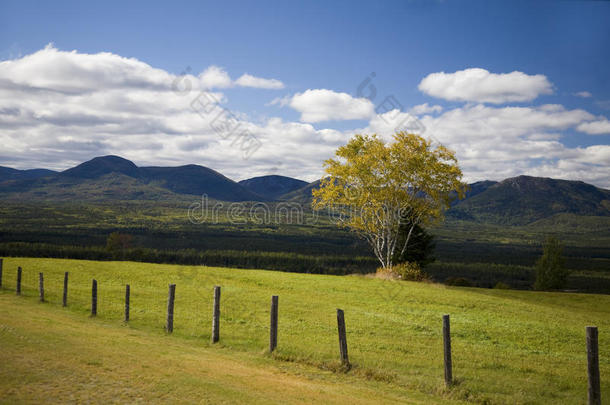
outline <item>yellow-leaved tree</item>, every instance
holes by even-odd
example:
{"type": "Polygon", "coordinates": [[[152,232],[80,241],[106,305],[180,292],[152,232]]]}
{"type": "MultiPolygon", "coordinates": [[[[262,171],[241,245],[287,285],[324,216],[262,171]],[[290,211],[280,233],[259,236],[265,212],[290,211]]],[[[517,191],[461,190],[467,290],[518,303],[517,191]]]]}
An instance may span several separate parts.
{"type": "Polygon", "coordinates": [[[391,268],[393,254],[397,251],[405,253],[412,232],[416,225],[424,226],[440,220],[454,198],[463,198],[468,186],[461,181],[462,177],[454,152],[441,145],[437,145],[418,135],[398,132],[393,135],[393,142],[386,144],[376,135],[357,135],[335,152],[336,158],[325,161],[326,177],[321,180],[320,187],[313,191],[313,208],[319,210],[328,209],[341,225],[353,230],[367,241],[384,268],[391,268]],[[406,240],[397,246],[399,230],[401,223],[409,229],[406,240]]]}

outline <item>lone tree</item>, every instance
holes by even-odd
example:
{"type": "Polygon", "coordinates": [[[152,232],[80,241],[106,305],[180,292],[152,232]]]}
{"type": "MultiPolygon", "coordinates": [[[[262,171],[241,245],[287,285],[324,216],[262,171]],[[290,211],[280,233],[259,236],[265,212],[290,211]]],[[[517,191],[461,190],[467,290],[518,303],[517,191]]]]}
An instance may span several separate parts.
{"type": "Polygon", "coordinates": [[[406,221],[400,223],[399,233],[397,239],[397,246],[404,246],[405,242],[405,238],[410,237],[405,250],[400,250],[396,249],[392,258],[392,266],[402,263],[409,262],[415,263],[422,269],[436,260],[433,255],[436,244],[434,240],[434,236],[421,226],[417,224],[411,231],[411,224],[406,221]]]}
{"type": "Polygon", "coordinates": [[[565,261],[563,257],[563,247],[560,241],[554,237],[548,237],[543,246],[543,254],[536,263],[536,277],[534,289],[539,290],[561,289],[565,287],[570,271],[564,267],[565,261]]]}
{"type": "Polygon", "coordinates": [[[393,142],[386,144],[376,135],[357,135],[335,152],[336,158],[325,161],[326,177],[321,180],[319,189],[313,191],[313,209],[329,209],[340,225],[353,230],[368,242],[383,268],[392,268],[392,259],[408,257],[407,247],[415,229],[440,220],[453,198],[463,198],[467,185],[461,182],[462,174],[453,152],[441,145],[433,147],[432,142],[420,136],[398,131],[393,137],[393,142]],[[399,237],[405,226],[407,226],[406,237],[399,237]]]}
{"type": "Polygon", "coordinates": [[[106,243],[106,249],[114,255],[116,256],[123,255],[128,248],[129,250],[132,246],[133,237],[129,234],[124,234],[117,232],[112,232],[108,237],[106,243]]]}

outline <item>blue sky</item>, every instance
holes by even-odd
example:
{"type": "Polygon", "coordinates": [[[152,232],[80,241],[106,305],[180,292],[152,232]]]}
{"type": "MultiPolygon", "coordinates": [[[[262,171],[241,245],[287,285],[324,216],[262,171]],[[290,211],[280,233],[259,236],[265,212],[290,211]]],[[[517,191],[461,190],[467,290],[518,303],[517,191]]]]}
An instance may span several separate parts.
{"type": "MultiPolygon", "coordinates": [[[[498,179],[523,174],[580,179],[610,188],[610,74],[610,2],[487,2],[459,1],[309,2],[51,2],[3,1],[0,5],[0,62],[0,76],[14,85],[0,97],[0,111],[11,111],[10,119],[0,114],[0,136],[8,149],[0,154],[0,165],[25,168],[39,166],[61,169],[100,154],[120,154],[140,164],[204,164],[237,179],[274,172],[312,180],[321,175],[321,162],[356,132],[378,132],[387,137],[392,130],[375,124],[370,107],[377,107],[389,96],[393,96],[403,114],[409,113],[426,126],[424,134],[455,149],[462,163],[467,180],[498,179]],[[231,139],[224,139],[179,111],[189,111],[190,102],[171,101],[162,93],[140,94],[146,87],[100,81],[95,99],[48,97],[15,90],[15,86],[45,86],[55,92],[66,83],[90,75],[125,75],[129,65],[112,58],[132,58],[168,75],[190,74],[193,81],[212,66],[227,74],[233,82],[214,87],[197,82],[223,101],[219,104],[240,119],[262,146],[246,160],[231,139]],[[125,85],[123,94],[140,115],[129,118],[130,126],[118,123],[120,109],[108,106],[116,88],[125,85]],[[372,73],[377,96],[365,104],[357,87],[372,73]],[[280,82],[245,85],[236,83],[243,74],[280,82]],[[72,58],[70,50],[86,57],[73,60],[60,81],[61,58],[72,58]],[[134,105],[147,96],[157,100],[153,108],[147,103],[134,105]],[[422,88],[424,78],[443,71],[449,76],[432,76],[422,88]],[[24,102],[32,97],[39,106],[24,102]],[[88,102],[86,111],[76,107],[88,102]],[[43,53],[49,43],[53,52],[43,53]],[[332,108],[320,116],[319,109],[332,108]]],[[[184,96],[191,102],[198,92],[184,96]]]]}

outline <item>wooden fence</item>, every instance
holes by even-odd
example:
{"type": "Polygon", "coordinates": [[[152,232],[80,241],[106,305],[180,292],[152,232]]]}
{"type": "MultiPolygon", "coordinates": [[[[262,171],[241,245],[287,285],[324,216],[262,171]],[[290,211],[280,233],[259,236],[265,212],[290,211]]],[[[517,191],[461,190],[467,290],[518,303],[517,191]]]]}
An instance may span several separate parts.
{"type": "MultiPolygon", "coordinates": [[[[586,326],[586,335],[587,366],[588,382],[588,404],[593,405],[601,405],[601,393],[599,363],[598,330],[596,326],[586,326]]],[[[450,315],[442,315],[443,352],[444,366],[444,380],[447,387],[451,387],[454,381],[453,377],[451,343],[450,315]]],[[[337,326],[339,345],[339,356],[343,370],[348,371],[352,368],[348,354],[347,333],[344,310],[337,308],[337,326]]],[[[277,348],[278,342],[278,322],[279,316],[278,307],[279,297],[275,294],[271,299],[269,334],[269,352],[273,352],[277,348]]],[[[220,306],[221,286],[215,286],[213,292],[212,337],[212,343],[219,343],[220,337],[221,304],[220,306]]],[[[174,307],[176,292],[176,284],[169,284],[168,293],[165,330],[169,334],[173,333],[174,307]]],[[[96,317],[98,310],[98,282],[93,278],[91,292],[91,316],[96,317]]],[[[125,288],[125,303],[124,322],[130,322],[130,295],[131,289],[128,283],[125,288]]],[[[68,305],[68,272],[65,272],[63,288],[62,303],[64,307],[68,305]]],[[[22,268],[18,266],[15,291],[17,295],[21,295],[22,289],[22,268]]],[[[44,296],[44,273],[39,273],[39,302],[46,302],[44,296]]],[[[0,257],[0,288],[4,288],[2,284],[3,266],[3,261],[0,257]]]]}

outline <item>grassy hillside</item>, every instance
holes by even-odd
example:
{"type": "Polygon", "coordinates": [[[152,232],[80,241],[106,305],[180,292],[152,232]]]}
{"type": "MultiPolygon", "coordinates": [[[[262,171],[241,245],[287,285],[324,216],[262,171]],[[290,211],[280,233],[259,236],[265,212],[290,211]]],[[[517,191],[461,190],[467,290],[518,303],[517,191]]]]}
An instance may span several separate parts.
{"type": "Polygon", "coordinates": [[[83,316],[45,305],[41,306],[30,300],[22,300],[8,294],[0,294],[0,335],[2,346],[0,353],[0,403],[62,403],[122,403],[171,404],[194,403],[227,404],[243,403],[254,404],[348,403],[352,404],[387,403],[425,404],[439,402],[438,397],[412,392],[397,392],[386,384],[373,381],[366,381],[347,375],[335,375],[312,366],[281,363],[255,353],[237,352],[228,348],[209,349],[186,340],[147,332],[101,320],[83,322],[83,316]]]}
{"type": "MultiPolygon", "coordinates": [[[[453,288],[432,284],[386,281],[357,276],[321,276],[264,271],[116,262],[5,258],[1,311],[2,339],[10,350],[2,350],[2,361],[16,376],[0,378],[0,398],[48,398],[47,388],[63,375],[49,371],[59,360],[46,360],[54,353],[66,353],[72,342],[79,356],[71,367],[81,366],[90,378],[74,379],[75,386],[85,390],[98,374],[109,374],[123,364],[128,368],[123,375],[128,380],[142,374],[128,395],[145,398],[162,389],[170,401],[175,389],[195,394],[200,386],[211,386],[216,399],[235,400],[231,393],[223,391],[228,379],[205,372],[208,359],[227,359],[218,372],[230,374],[232,366],[245,368],[243,376],[254,375],[252,396],[270,388],[257,377],[270,368],[287,373],[286,378],[305,377],[319,395],[325,395],[327,384],[340,384],[335,402],[355,402],[371,397],[371,388],[379,392],[379,401],[401,398],[451,400],[500,403],[583,403],[586,398],[586,368],[584,326],[594,324],[600,328],[602,397],[610,396],[610,362],[606,352],[610,344],[610,296],[453,288]],[[441,315],[451,313],[456,386],[448,391],[442,386],[442,363],[441,315]],[[339,372],[335,308],[345,309],[350,358],[355,367],[346,375],[339,372]],[[263,355],[267,345],[269,300],[272,294],[280,295],[279,350],[270,358],[263,355]],[[213,286],[222,285],[221,345],[209,345],[213,286]],[[172,337],[163,336],[164,315],[168,283],[177,283],[175,329],[172,337]],[[128,327],[122,326],[124,284],[132,285],[132,320],[128,327]],[[99,282],[99,318],[88,318],[91,278],[99,282]],[[59,305],[64,270],[70,272],[69,308],[65,311],[59,305]],[[36,304],[37,272],[44,272],[48,304],[36,304]],[[24,267],[24,297],[14,297],[15,271],[17,265],[24,267]],[[45,358],[34,367],[22,367],[20,353],[45,358]],[[148,356],[141,372],[133,369],[137,354],[148,356]],[[75,336],[91,337],[91,343],[71,338],[58,330],[63,326],[75,336]],[[184,372],[174,375],[182,357],[187,357],[184,372]],[[118,354],[132,345],[134,352],[125,359],[118,354]],[[153,382],[163,373],[171,379],[169,383],[153,382]],[[8,384],[18,384],[9,392],[8,384]],[[247,371],[251,366],[260,371],[247,371]]],[[[292,388],[285,393],[288,399],[300,398],[304,402],[317,400],[292,388]]],[[[98,395],[114,399],[110,376],[98,395]]]]}

